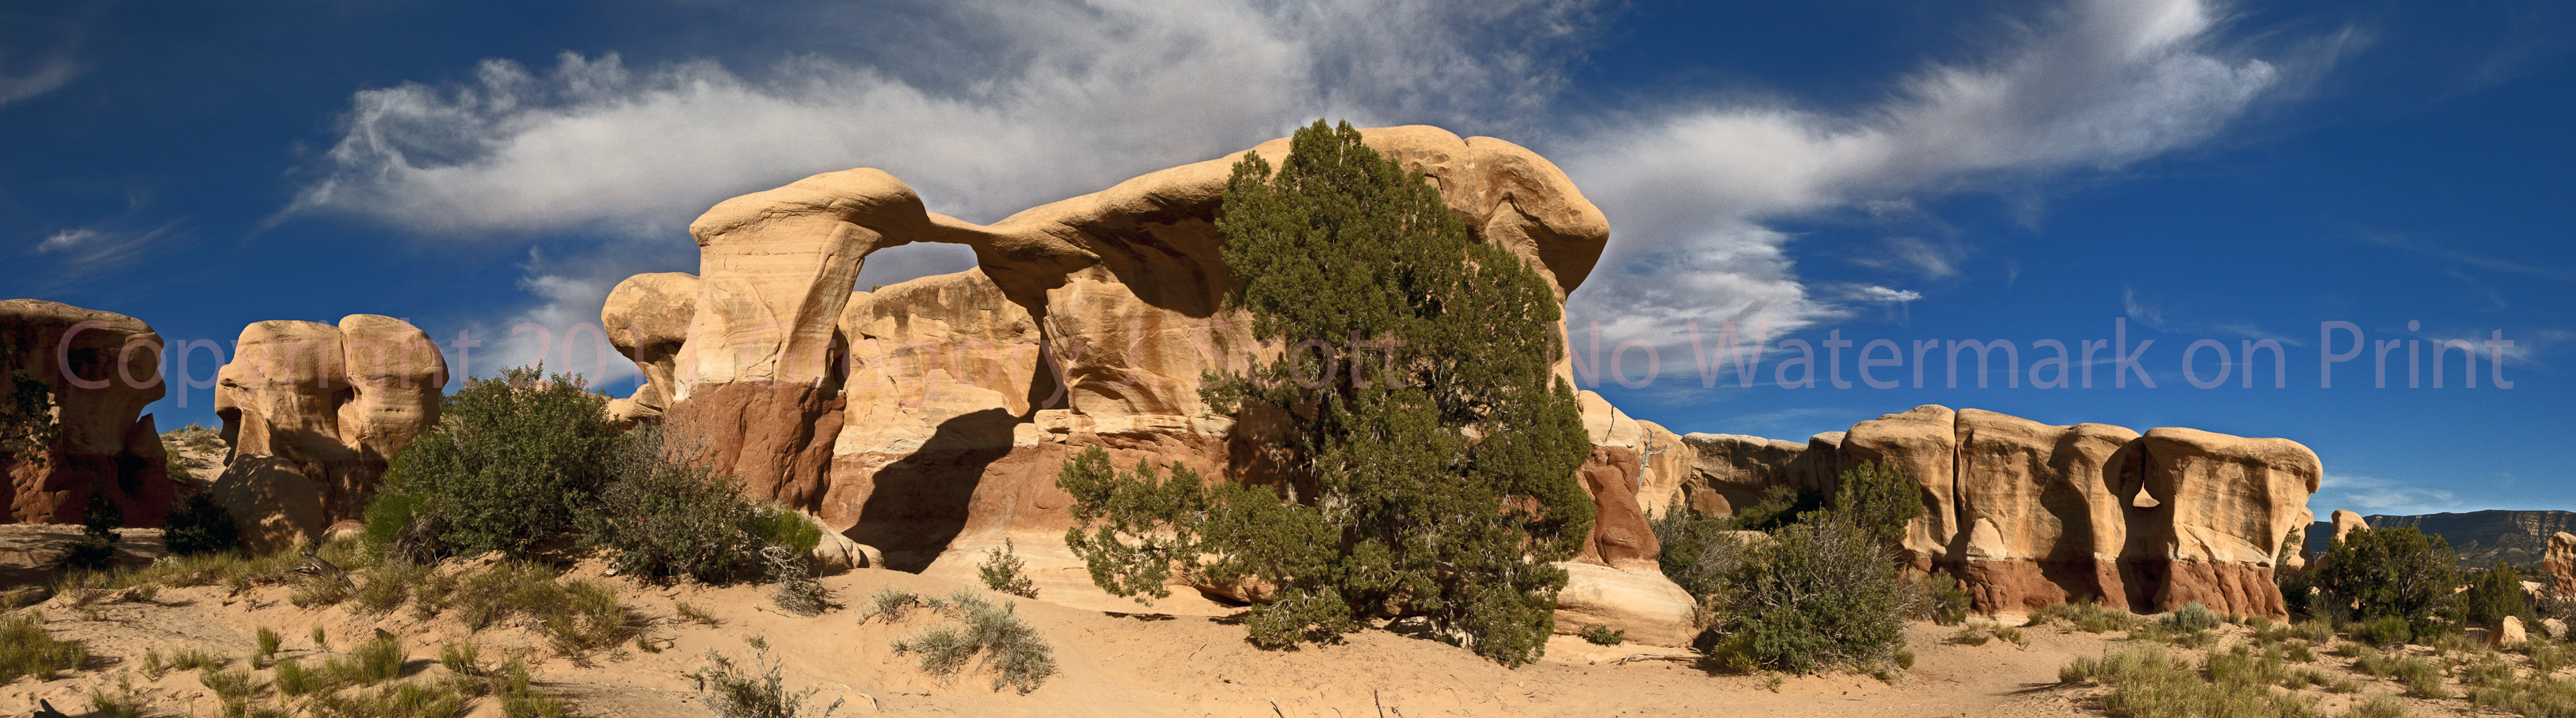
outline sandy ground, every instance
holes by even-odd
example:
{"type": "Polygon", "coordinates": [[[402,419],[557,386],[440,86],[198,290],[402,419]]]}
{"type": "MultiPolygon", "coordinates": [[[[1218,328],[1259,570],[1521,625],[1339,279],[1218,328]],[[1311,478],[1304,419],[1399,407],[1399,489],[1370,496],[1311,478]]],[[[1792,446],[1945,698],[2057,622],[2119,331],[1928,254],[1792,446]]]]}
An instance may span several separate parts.
{"type": "MultiPolygon", "coordinates": [[[[896,571],[861,571],[823,579],[843,607],[812,618],[786,615],[771,607],[763,587],[659,588],[611,578],[658,653],[643,652],[632,642],[581,661],[554,656],[522,628],[502,627],[471,635],[449,617],[416,623],[402,609],[382,617],[357,616],[344,606],[302,610],[286,602],[287,587],[263,587],[236,598],[219,586],[163,590],[150,601],[95,606],[89,615],[60,601],[41,607],[56,637],[86,641],[97,658],[91,667],[41,684],[26,678],[0,688],[0,715],[24,715],[40,696],[67,710],[87,708],[86,690],[132,677],[145,704],[165,715],[214,715],[217,702],[189,671],[147,683],[138,672],[142,650],[200,646],[240,660],[252,650],[258,626],[284,633],[287,656],[320,653],[306,636],[319,624],[339,649],[382,629],[403,637],[417,674],[435,674],[438,644],[473,640],[490,655],[523,649],[540,658],[538,680],[570,698],[585,716],[707,716],[688,676],[713,649],[745,662],[753,657],[745,637],[764,637],[790,688],[814,688],[816,704],[843,703],[836,715],[1080,716],[1601,716],[1702,715],[2038,716],[2083,715],[2084,690],[2048,689],[2059,666],[2076,656],[2100,653],[2102,637],[2042,630],[2028,649],[2001,642],[1975,647],[1943,644],[1951,630],[1922,624],[1909,633],[1920,661],[1893,685],[1864,675],[1790,678],[1771,691],[1761,676],[1713,676],[1675,661],[1651,660],[1614,664],[1621,656],[1677,650],[1629,644],[1608,648],[1560,637],[1539,663],[1510,670],[1445,644],[1377,631],[1358,633],[1343,643],[1276,652],[1247,644],[1241,627],[1218,619],[1117,614],[1071,609],[979,591],[990,600],[1010,600],[1053,646],[1060,671],[1032,694],[990,689],[990,673],[975,669],[951,682],[930,678],[889,644],[946,620],[917,611],[902,622],[860,621],[864,600],[883,586],[937,596],[960,589],[954,584],[896,571]],[[679,601],[705,609],[720,620],[710,627],[676,617],[679,601]]],[[[485,700],[471,714],[499,715],[485,700]]]]}
{"type": "MultiPolygon", "coordinates": [[[[1633,645],[1602,647],[1560,636],[1537,663],[1511,670],[1442,643],[1365,630],[1339,644],[1266,651],[1246,642],[1243,627],[1221,619],[1124,614],[1068,608],[974,589],[989,600],[1012,602],[1053,648],[1059,672],[1031,694],[991,689],[991,673],[978,667],[953,680],[932,679],[889,645],[947,620],[918,610],[901,622],[862,619],[869,597],[883,587],[942,597],[960,585],[905,572],[863,570],[822,579],[841,607],[811,618],[787,615],[772,607],[765,587],[659,587],[606,577],[633,611],[647,653],[634,641],[578,659],[557,656],[524,627],[502,626],[469,633],[449,615],[416,622],[405,608],[383,616],[356,615],[348,605],[306,609],[288,604],[286,586],[264,586],[235,597],[220,585],[162,590],[150,600],[77,608],[59,598],[40,608],[56,637],[85,641],[95,657],[90,666],[41,683],[26,677],[0,688],[0,716],[28,714],[39,697],[77,715],[89,708],[87,690],[131,678],[150,715],[217,715],[217,702],[189,670],[146,683],[139,670],[144,649],[208,648],[242,665],[262,625],[284,634],[285,655],[321,654],[307,636],[318,625],[340,650],[382,629],[401,637],[411,655],[410,674],[433,679],[445,671],[434,661],[441,643],[475,641],[489,658],[516,651],[532,657],[540,684],[572,699],[580,716],[709,716],[688,675],[714,650],[748,663],[754,655],[745,638],[764,637],[790,689],[814,689],[813,705],[841,704],[835,715],[1304,717],[1561,716],[1574,717],[1745,715],[1783,718],[1869,716],[2098,716],[2097,688],[2056,685],[2057,669],[2079,656],[2099,656],[2110,640],[2057,626],[2026,628],[2030,644],[1955,645],[1945,641],[1956,629],[1917,623],[1907,631],[1917,664],[1893,682],[1855,675],[1788,677],[1773,688],[1765,675],[1713,675],[1678,661],[1617,659],[1680,649],[1633,645]],[[716,616],[713,626],[683,620],[675,610],[682,601],[716,616]]],[[[2416,701],[2416,715],[2446,714],[2466,706],[2454,700],[2442,706],[2416,701]]],[[[2351,700],[2311,690],[2329,716],[2351,700]]],[[[496,702],[473,703],[469,716],[499,716],[496,702]]],[[[2365,694],[2396,692],[2392,682],[2366,680],[2365,694]]],[[[2320,656],[2317,666],[2341,673],[2349,660],[2320,656]]],[[[585,564],[570,575],[598,577],[599,566],[585,564]]]]}

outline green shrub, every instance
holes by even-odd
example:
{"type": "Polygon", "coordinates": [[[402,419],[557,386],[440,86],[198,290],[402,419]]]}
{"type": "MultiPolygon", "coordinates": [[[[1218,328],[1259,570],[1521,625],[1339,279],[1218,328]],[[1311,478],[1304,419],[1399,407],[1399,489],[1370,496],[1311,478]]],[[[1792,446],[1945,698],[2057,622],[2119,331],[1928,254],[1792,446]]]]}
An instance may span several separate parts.
{"type": "Polygon", "coordinates": [[[1018,617],[1009,603],[995,604],[962,589],[935,608],[960,619],[960,625],[935,627],[892,645],[896,653],[918,653],[919,668],[937,677],[948,678],[962,670],[978,657],[995,672],[991,689],[997,691],[1008,685],[1024,695],[1034,690],[1057,670],[1050,648],[1037,634],[1034,628],[1018,617]]]}
{"type": "Polygon", "coordinates": [[[786,546],[770,546],[762,549],[761,556],[769,566],[770,579],[777,585],[772,594],[773,603],[793,614],[807,616],[815,615],[830,607],[827,590],[812,575],[812,559],[810,554],[796,552],[786,546]]]}
{"type": "Polygon", "coordinates": [[[2348,630],[2352,638],[2367,644],[2386,646],[2405,643],[2415,638],[2409,623],[2404,617],[2390,615],[2361,622],[2351,625],[2348,630]]]}
{"type": "Polygon", "coordinates": [[[889,587],[881,587],[872,598],[873,610],[861,620],[883,618],[889,622],[901,621],[908,608],[922,604],[917,595],[907,591],[902,591],[889,587]]]}
{"type": "Polygon", "coordinates": [[[1012,540],[1006,538],[1004,545],[987,550],[985,558],[978,566],[978,573],[983,583],[991,590],[1027,598],[1036,598],[1037,591],[1032,580],[1025,573],[1025,561],[1016,556],[1012,540]]]}
{"type": "Polygon", "coordinates": [[[2528,624],[2537,626],[2537,618],[2533,613],[2521,585],[2521,576],[2510,565],[2499,565],[2487,570],[2478,572],[2466,590],[2459,594],[2462,620],[2472,625],[2495,627],[2508,617],[2515,617],[2528,624]]]}
{"type": "Polygon", "coordinates": [[[1797,521],[1801,515],[1825,508],[1828,496],[1800,487],[1783,484],[1775,484],[1765,488],[1753,504],[1736,509],[1730,520],[1731,529],[1769,532],[1797,521]]]}
{"type": "Polygon", "coordinates": [[[264,669],[269,661],[273,660],[281,648],[282,636],[271,628],[265,626],[261,626],[256,629],[255,639],[256,647],[252,660],[254,667],[264,669]]]}
{"type": "Polygon", "coordinates": [[[1144,470],[1121,476],[1097,450],[1066,463],[1058,482],[1074,497],[1068,545],[1086,561],[1096,583],[1117,596],[1168,595],[1160,581],[1178,567],[1203,586],[1253,579],[1277,589],[1244,620],[1248,634],[1264,645],[1327,639],[1359,628],[1362,618],[1414,613],[1488,658],[1513,666],[1535,659],[1552,633],[1556,597],[1567,577],[1556,563],[1573,557],[1589,537],[1595,506],[1576,474],[1592,453],[1572,387],[1548,371],[1563,353],[1560,306],[1547,279],[1500,243],[1479,241],[1422,174],[1405,170],[1365,145],[1356,129],[1317,122],[1296,132],[1278,169],[1253,152],[1236,163],[1221,196],[1221,260],[1241,282],[1225,301],[1252,317],[1252,334],[1295,348],[1249,372],[1203,376],[1203,398],[1222,411],[1239,414],[1265,407],[1313,407],[1279,413],[1279,440],[1265,447],[1281,480],[1258,488],[1179,471],[1167,482],[1144,470]],[[1349,381],[1315,382],[1321,366],[1360,368],[1349,381]]]}
{"type": "Polygon", "coordinates": [[[722,718],[797,718],[805,703],[817,690],[812,688],[791,692],[785,688],[780,666],[768,659],[766,642],[756,636],[747,640],[754,649],[754,660],[749,672],[719,652],[709,651],[706,664],[690,674],[710,711],[722,718]]]}
{"type": "Polygon", "coordinates": [[[228,664],[230,659],[205,648],[196,646],[191,646],[173,651],[169,659],[170,669],[183,671],[194,670],[209,670],[218,669],[228,664]]]}
{"type": "Polygon", "coordinates": [[[214,502],[210,494],[201,492],[180,499],[169,514],[165,527],[164,540],[169,554],[179,556],[229,554],[239,551],[239,532],[237,524],[227,510],[214,502]]]}
{"type": "Polygon", "coordinates": [[[1794,524],[1777,532],[1774,544],[1760,552],[1763,560],[1738,573],[1736,594],[1720,627],[1702,635],[1697,645],[1707,653],[1739,652],[1760,667],[1807,674],[1828,667],[1845,667],[1864,672],[1881,670],[1903,646],[1903,580],[1889,550],[1877,540],[1877,534],[1829,515],[1818,522],[1794,524]]]}
{"type": "Polygon", "coordinates": [[[618,455],[614,479],[598,495],[595,509],[578,513],[586,544],[609,549],[612,563],[622,572],[653,582],[685,577],[707,584],[722,584],[759,577],[764,567],[758,555],[767,533],[793,539],[793,527],[810,525],[789,511],[766,511],[741,497],[739,482],[693,459],[698,451],[667,446],[665,429],[639,428],[618,455]]]}
{"type": "Polygon", "coordinates": [[[200,672],[198,677],[200,684],[215,692],[218,697],[226,702],[233,702],[245,699],[257,688],[253,675],[247,669],[234,669],[232,670],[210,670],[200,672]]]}
{"type": "Polygon", "coordinates": [[[395,638],[388,637],[374,639],[352,646],[348,653],[325,660],[319,671],[328,683],[370,685],[401,677],[402,670],[407,661],[407,655],[395,638]]]}
{"type": "Polygon", "coordinates": [[[1927,617],[1942,626],[1955,626],[1966,622],[1971,605],[1971,597],[1963,584],[1954,577],[1945,573],[1933,573],[1926,581],[1926,599],[1923,603],[1927,617]]]}
{"type": "Polygon", "coordinates": [[[2168,613],[2160,619],[2159,623],[2169,630],[2181,632],[2196,632],[2216,629],[2225,623],[2219,616],[2197,601],[2193,601],[2180,608],[2168,613]]]}
{"type": "Polygon", "coordinates": [[[1593,645],[1610,646],[1617,645],[1625,642],[1624,630],[1617,630],[1611,629],[1606,626],[1595,625],[1583,628],[1577,635],[1593,645]]]}
{"type": "Polygon", "coordinates": [[[445,400],[439,426],[417,437],[391,464],[380,494],[403,497],[373,520],[383,523],[375,532],[398,531],[416,522],[434,520],[443,526],[436,540],[455,553],[469,556],[496,550],[518,558],[573,529],[576,515],[608,481],[624,433],[607,421],[603,409],[606,397],[583,390],[580,379],[560,374],[541,382],[541,368],[509,369],[493,380],[476,382],[445,400]]]}
{"type": "Polygon", "coordinates": [[[61,560],[61,565],[67,568],[96,570],[106,568],[113,563],[116,555],[115,545],[120,535],[115,529],[123,524],[123,516],[120,506],[101,483],[93,487],[84,504],[81,536],[67,548],[61,560]]]}
{"type": "Polygon", "coordinates": [[[86,646],[82,642],[57,640],[45,629],[42,613],[27,611],[0,615],[0,684],[10,683],[22,676],[33,676],[40,681],[53,680],[59,672],[79,668],[89,660],[86,646]]]}
{"type": "Polygon", "coordinates": [[[22,349],[14,347],[7,351],[0,351],[0,378],[5,378],[7,391],[0,391],[0,454],[13,455],[39,465],[45,463],[50,451],[61,438],[61,426],[55,418],[51,392],[43,381],[35,378],[28,369],[14,366],[14,357],[29,355],[22,349]]]}
{"type": "Polygon", "coordinates": [[[1743,538],[1730,532],[1736,523],[1729,519],[1694,519],[1686,511],[1677,508],[1648,521],[1661,549],[1657,559],[1664,574],[1696,600],[1707,606],[1724,605],[1727,578],[1735,573],[1748,554],[1743,538]]]}
{"type": "Polygon", "coordinates": [[[2411,714],[2405,707],[2404,703],[2386,695],[2375,695],[2355,703],[2344,716],[2348,718],[2408,718],[2411,714]]]}
{"type": "Polygon", "coordinates": [[[2330,546],[2322,565],[2312,571],[2327,603],[2352,606],[2354,615],[2365,621],[2391,616],[2412,622],[2415,633],[2423,633],[2453,608],[2454,592],[2460,583],[2455,555],[2446,541],[2408,526],[2358,529],[2330,546]]]}
{"type": "Polygon", "coordinates": [[[800,513],[792,510],[773,509],[759,512],[750,520],[749,529],[765,546],[780,546],[798,555],[811,555],[821,541],[823,527],[800,513]]]}

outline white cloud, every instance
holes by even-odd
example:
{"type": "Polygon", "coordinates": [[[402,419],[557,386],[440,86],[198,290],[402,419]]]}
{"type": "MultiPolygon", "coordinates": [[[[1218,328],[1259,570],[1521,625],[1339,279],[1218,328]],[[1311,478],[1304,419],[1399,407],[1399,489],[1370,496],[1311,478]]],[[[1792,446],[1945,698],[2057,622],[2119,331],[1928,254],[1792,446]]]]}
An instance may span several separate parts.
{"type": "Polygon", "coordinates": [[[2458,508],[2463,505],[2451,491],[2415,486],[2373,477],[2327,473],[2321,478],[2319,490],[2309,504],[2321,519],[2335,509],[2349,509],[2364,514],[2406,515],[2432,513],[2458,508]]]}
{"type": "Polygon", "coordinates": [[[35,251],[39,253],[50,253],[71,249],[99,238],[102,233],[92,228],[72,228],[59,231],[39,243],[35,251]]]}
{"type": "Polygon", "coordinates": [[[0,66],[0,107],[59,89],[67,84],[78,75],[79,68],[69,54],[59,54],[39,60],[33,68],[21,70],[0,66]]]}
{"type": "MultiPolygon", "coordinates": [[[[1561,162],[1609,214],[1619,235],[1604,265],[1631,276],[1589,285],[1576,298],[1574,312],[1650,336],[1675,337],[1684,321],[1766,321],[1778,332],[1847,316],[1850,308],[1811,295],[1780,250],[1791,236],[1767,228],[1767,222],[2073,170],[2112,168],[2203,141],[2242,115],[2284,76],[2279,66],[2267,60],[2229,57],[2217,44],[2220,14],[2201,0],[2077,0],[1976,64],[1930,66],[1910,78],[1894,100],[1847,115],[1818,113],[1776,103],[1702,104],[1637,114],[1578,144],[1561,162]],[[1732,276],[1726,283],[1702,279],[1710,271],[1732,276]]],[[[1927,244],[1895,247],[1894,258],[1935,279],[1955,271],[1956,255],[1927,244]]]]}
{"type": "MultiPolygon", "coordinates": [[[[356,93],[339,137],[281,220],[307,214],[353,216],[455,241],[516,241],[568,233],[609,235],[599,262],[553,261],[523,283],[544,302],[520,318],[547,324],[593,318],[608,288],[634,270],[684,268],[687,263],[641,268],[615,257],[637,247],[694,249],[681,232],[692,218],[722,198],[781,185],[810,174],[865,166],[886,169],[917,189],[931,209],[977,221],[1105,187],[1138,174],[1240,150],[1322,116],[1368,125],[1431,122],[1471,131],[1510,126],[1476,117],[1519,117],[1552,98],[1590,13],[1588,0],[1524,0],[1472,8],[1433,0],[1272,4],[1255,0],[1175,4],[1122,0],[959,4],[929,7],[939,31],[891,37],[870,62],[799,55],[750,71],[706,60],[632,68],[618,55],[566,55],[542,71],[501,59],[483,62],[468,82],[406,84],[356,93]],[[976,51],[938,44],[970,34],[976,51]]],[[[971,253],[908,248],[866,268],[862,286],[972,267],[971,253]]]]}
{"type": "Polygon", "coordinates": [[[1849,288],[1845,295],[1851,301],[1878,304],[1890,304],[1907,303],[1922,299],[1924,294],[1909,290],[1898,290],[1883,286],[1870,285],[1849,288]]]}

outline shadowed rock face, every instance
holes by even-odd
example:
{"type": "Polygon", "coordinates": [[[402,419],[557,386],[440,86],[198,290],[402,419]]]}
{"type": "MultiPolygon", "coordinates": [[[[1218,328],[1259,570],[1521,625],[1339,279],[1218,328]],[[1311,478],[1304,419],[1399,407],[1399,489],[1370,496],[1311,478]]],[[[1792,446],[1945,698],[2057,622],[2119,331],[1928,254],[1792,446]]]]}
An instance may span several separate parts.
{"type": "Polygon", "coordinates": [[[1695,471],[1730,491],[1755,493],[1769,485],[1790,484],[1830,493],[1839,477],[1818,468],[1875,462],[1894,468],[1918,486],[1927,512],[1909,526],[1903,546],[1918,570],[1952,572],[1965,582],[1979,611],[2023,611],[2083,597],[2142,612],[2166,611],[2196,600],[2225,613],[2285,617],[2272,577],[2279,545],[2311,519],[2305,505],[2321,474],[2320,462],[2306,447],[2284,439],[2251,439],[2188,429],[2162,428],[2145,433],[2103,424],[2047,425],[1993,412],[1927,406],[1857,424],[1843,436],[1819,435],[1796,457],[1783,456],[1793,444],[1748,437],[1693,436],[1695,471]]]}
{"type": "MultiPolygon", "coordinates": [[[[662,422],[708,447],[720,468],[741,477],[753,494],[813,513],[826,525],[877,549],[892,567],[969,579],[982,551],[1012,539],[1048,601],[1105,608],[1134,606],[1096,591],[1061,542],[1070,499],[1053,485],[1060,464],[1087,445],[1107,446],[1120,467],[1178,462],[1212,477],[1258,479],[1263,422],[1214,412],[1198,393],[1205,373],[1245,369],[1280,350],[1257,343],[1248,316],[1223,304],[1239,281],[1221,260],[1215,221],[1235,155],[1147,174],[1096,193],[1030,209],[986,226],[926,212],[909,186],[871,168],[829,173],[721,203],[690,226],[703,260],[700,274],[638,275],[615,289],[602,316],[613,344],[643,369],[649,383],[611,409],[623,420],[662,422]],[[977,269],[854,293],[851,286],[868,252],[912,242],[964,243],[977,251],[977,269]]],[[[1364,129],[1365,143],[1404,166],[1425,173],[1472,232],[1531,261],[1561,300],[1589,274],[1609,234],[1606,220],[1552,164],[1517,145],[1424,127],[1364,129]]],[[[1624,416],[1588,393],[1583,411],[1597,443],[1627,451],[1624,459],[1602,455],[1585,470],[1609,523],[1588,549],[1586,562],[1617,574],[1613,613],[1687,622],[1689,600],[1655,571],[1643,505],[1665,502],[1691,463],[1677,434],[1624,416]]],[[[1223,606],[1181,595],[1156,610],[1216,612],[1223,606]]],[[[1290,146],[1283,138],[1251,149],[1277,165],[1290,146]]]]}
{"type": "Polygon", "coordinates": [[[337,325],[300,321],[269,321],[252,324],[242,331],[233,360],[220,371],[215,398],[224,436],[234,449],[210,494],[240,522],[245,546],[259,552],[285,548],[301,538],[316,537],[334,522],[360,518],[389,462],[421,432],[437,423],[447,369],[438,347],[419,330],[396,318],[364,314],[345,317],[337,325]]]}
{"type": "Polygon", "coordinates": [[[60,433],[54,444],[30,455],[0,454],[0,471],[10,482],[8,521],[19,523],[78,523],[91,493],[102,488],[119,504],[126,526],[158,526],[164,521],[177,493],[166,472],[166,459],[151,415],[138,416],[144,407],[166,395],[159,368],[160,338],[148,325],[131,317],[40,300],[0,300],[0,399],[15,399],[11,372],[25,371],[48,395],[60,433]]]}

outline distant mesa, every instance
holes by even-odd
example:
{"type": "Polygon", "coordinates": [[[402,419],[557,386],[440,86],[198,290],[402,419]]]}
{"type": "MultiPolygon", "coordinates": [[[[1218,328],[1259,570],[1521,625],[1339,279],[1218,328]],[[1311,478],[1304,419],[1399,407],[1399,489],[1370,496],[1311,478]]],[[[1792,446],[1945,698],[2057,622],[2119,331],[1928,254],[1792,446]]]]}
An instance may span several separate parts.
{"type": "MultiPolygon", "coordinates": [[[[2539,564],[2546,555],[2552,534],[2576,530],[2576,512],[2553,510],[2486,510],[2469,512],[2404,515],[2361,515],[2348,511],[2333,512],[2339,518],[2347,514],[2371,527],[2409,527],[2444,538],[2458,555],[2462,566],[2484,568],[2502,565],[2529,567],[2539,564]]],[[[2307,533],[2306,550],[2311,553],[2323,553],[2329,538],[2340,534],[2340,524],[2320,523],[2307,533]]]]}

